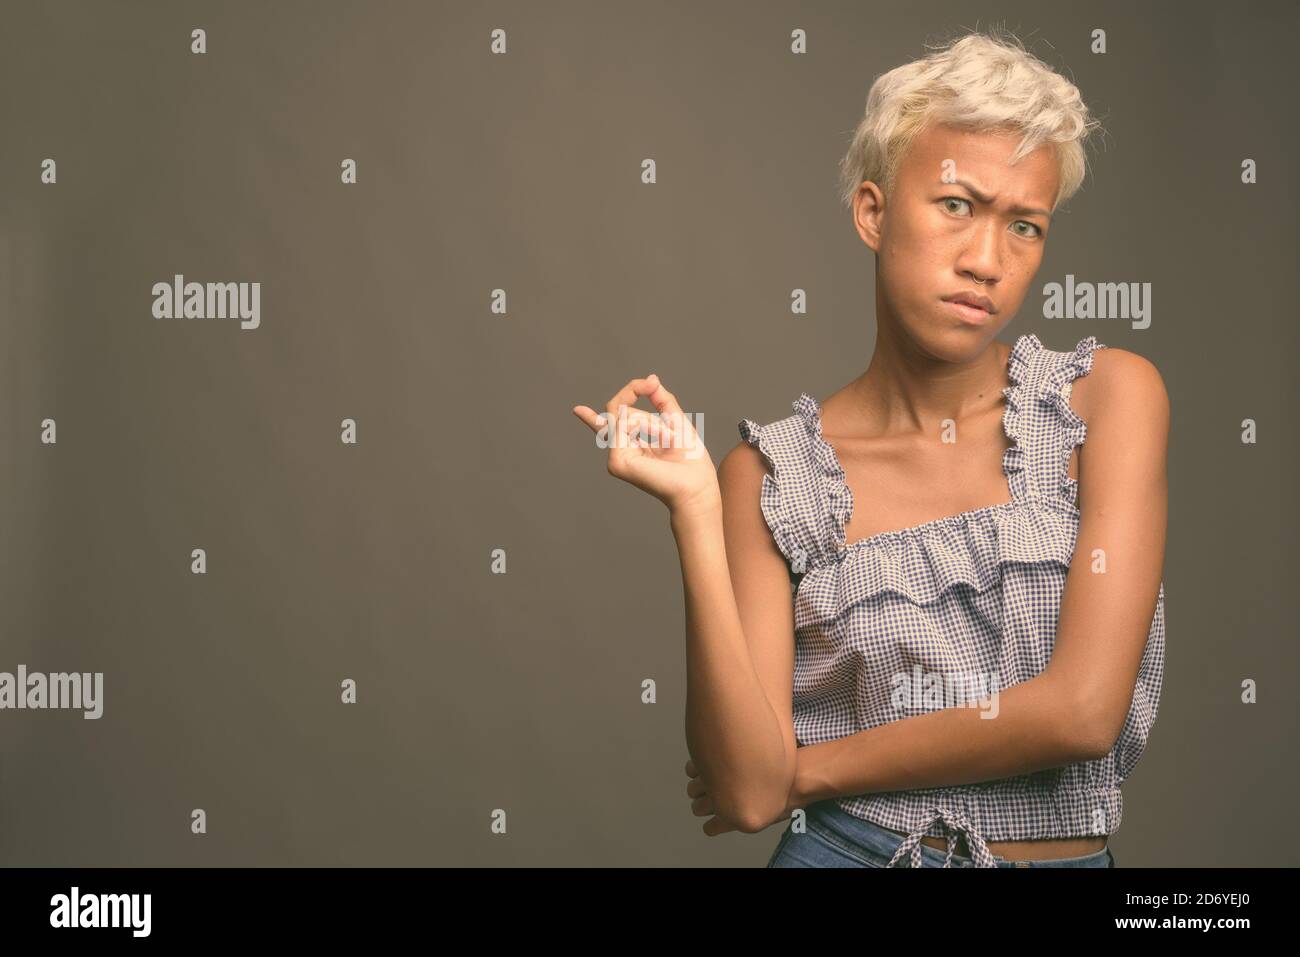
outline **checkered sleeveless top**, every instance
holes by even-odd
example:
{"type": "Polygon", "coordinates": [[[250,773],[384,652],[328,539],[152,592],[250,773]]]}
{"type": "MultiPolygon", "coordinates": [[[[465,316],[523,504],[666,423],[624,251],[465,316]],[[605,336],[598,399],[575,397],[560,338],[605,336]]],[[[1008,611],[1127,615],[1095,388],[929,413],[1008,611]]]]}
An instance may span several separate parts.
{"type": "MultiPolygon", "coordinates": [[[[1001,462],[1012,500],[847,543],[845,533],[854,501],[834,448],[823,440],[819,404],[806,392],[793,402],[794,415],[762,426],[746,418],[739,423],[741,438],[758,447],[771,467],[761,486],[761,512],[790,570],[795,615],[794,728],[799,746],[823,742],[941,707],[982,699],[1040,674],[1052,655],[1061,600],[1078,532],[1077,482],[1067,474],[1073,448],[1085,442],[1086,425],[1068,403],[1073,380],[1090,372],[1094,349],[1106,348],[1089,335],[1071,352],[1048,351],[1034,334],[1021,336],[1010,353],[1003,428],[1011,443],[1001,462]]],[[[1162,581],[1129,713],[1113,750],[1102,758],[1009,778],[966,785],[837,797],[843,811],[907,835],[890,864],[908,855],[919,868],[921,836],[948,837],[949,860],[961,832],[977,866],[997,866],[984,841],[1064,838],[1114,834],[1122,818],[1121,785],[1140,757],[1157,714],[1164,664],[1164,589],[1162,581]]]]}

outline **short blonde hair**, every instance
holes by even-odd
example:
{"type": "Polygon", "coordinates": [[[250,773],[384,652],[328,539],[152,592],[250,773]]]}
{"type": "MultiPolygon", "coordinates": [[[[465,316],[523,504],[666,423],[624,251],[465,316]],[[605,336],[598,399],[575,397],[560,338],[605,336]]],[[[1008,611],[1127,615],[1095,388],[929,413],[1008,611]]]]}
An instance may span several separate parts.
{"type": "Polygon", "coordinates": [[[971,33],[946,43],[922,59],[907,63],[877,77],[869,90],[864,115],[840,164],[841,201],[850,209],[861,182],[871,179],[887,197],[894,187],[900,163],[914,137],[933,121],[968,130],[1002,130],[1024,133],[1010,162],[1017,162],[1044,143],[1055,144],[1061,179],[1052,211],[1078,191],[1087,172],[1083,142],[1100,123],[1091,117],[1077,87],[1029,52],[1014,34],[990,35],[971,33]]]}

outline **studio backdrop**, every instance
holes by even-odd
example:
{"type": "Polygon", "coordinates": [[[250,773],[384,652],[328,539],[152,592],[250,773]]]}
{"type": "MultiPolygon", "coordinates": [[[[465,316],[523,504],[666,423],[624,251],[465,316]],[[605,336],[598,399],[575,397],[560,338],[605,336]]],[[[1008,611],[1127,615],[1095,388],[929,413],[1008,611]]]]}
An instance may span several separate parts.
{"type": "Polygon", "coordinates": [[[873,79],[952,35],[998,23],[1078,85],[1103,126],[1083,188],[1058,215],[1040,272],[1002,341],[1030,333],[1063,352],[1087,335],[1152,360],[1170,393],[1167,665],[1160,713],[1110,846],[1126,865],[1296,865],[1300,847],[1288,822],[1296,779],[1297,233],[1294,4],[928,3],[14,2],[0,23],[0,402],[0,668],[11,694],[0,714],[0,863],[7,865],[763,865],[781,830],[705,836],[686,793],[684,622],[680,567],[664,506],[605,473],[605,452],[569,410],[603,404],[630,378],[657,373],[699,421],[715,463],[740,441],[737,422],[783,419],[800,391],[826,396],[866,368],[875,339],[873,262],[837,196],[836,168],[873,79]],[[1048,285],[1127,283],[1142,308],[1119,316],[1051,315],[1048,285]]]}

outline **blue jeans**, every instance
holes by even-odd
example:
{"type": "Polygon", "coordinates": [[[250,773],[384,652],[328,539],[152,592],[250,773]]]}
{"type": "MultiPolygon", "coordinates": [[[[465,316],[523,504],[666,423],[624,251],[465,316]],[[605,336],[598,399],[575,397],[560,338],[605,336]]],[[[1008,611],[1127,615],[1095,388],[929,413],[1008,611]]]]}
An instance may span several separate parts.
{"type": "MultiPolygon", "coordinates": [[[[805,808],[807,829],[804,833],[792,832],[793,821],[787,825],[766,867],[775,868],[886,867],[897,848],[905,841],[904,836],[844,812],[833,799],[812,804],[805,808]]],[[[1114,860],[1108,846],[1096,852],[1077,857],[1023,861],[1013,861],[994,855],[998,867],[1114,867],[1114,860]]],[[[924,867],[943,867],[946,852],[921,843],[920,848],[924,867]]],[[[975,865],[969,857],[953,852],[950,867],[970,867],[975,865]]],[[[911,866],[906,854],[895,866],[911,866]]]]}

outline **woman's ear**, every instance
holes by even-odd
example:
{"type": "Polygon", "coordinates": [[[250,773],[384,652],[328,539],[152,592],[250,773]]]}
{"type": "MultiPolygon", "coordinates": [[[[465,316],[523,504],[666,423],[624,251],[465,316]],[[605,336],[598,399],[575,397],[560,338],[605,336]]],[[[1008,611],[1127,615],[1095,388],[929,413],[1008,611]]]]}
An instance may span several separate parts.
{"type": "Polygon", "coordinates": [[[864,243],[879,254],[881,233],[883,226],[885,199],[884,195],[875,183],[869,180],[862,182],[853,202],[854,224],[864,243]]]}

